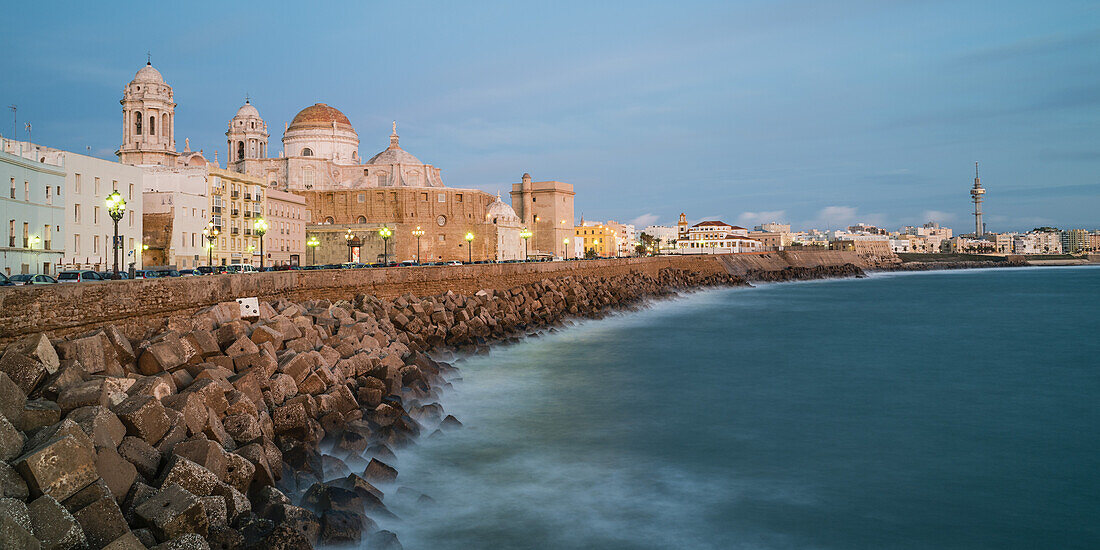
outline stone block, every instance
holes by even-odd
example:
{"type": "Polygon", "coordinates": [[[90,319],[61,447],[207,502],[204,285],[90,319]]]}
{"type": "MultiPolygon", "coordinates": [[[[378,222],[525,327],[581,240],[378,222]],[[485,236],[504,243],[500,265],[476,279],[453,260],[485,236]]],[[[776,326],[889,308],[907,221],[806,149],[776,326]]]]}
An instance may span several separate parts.
{"type": "Polygon", "coordinates": [[[72,514],[81,527],[90,547],[94,549],[101,549],[129,532],[129,528],[117,503],[114,498],[108,497],[98,500],[72,514]]]}
{"type": "Polygon", "coordinates": [[[13,465],[26,481],[32,496],[47,494],[62,502],[97,479],[94,450],[70,434],[59,438],[52,439],[15,460],[13,465]]]}
{"type": "Polygon", "coordinates": [[[256,466],[247,459],[240,455],[235,453],[226,453],[226,457],[225,474],[221,477],[225,483],[242,492],[248,491],[256,471],[256,466]]]}
{"type": "Polygon", "coordinates": [[[105,387],[103,379],[94,379],[65,388],[60,394],[57,402],[63,415],[78,408],[88,406],[110,406],[110,395],[105,387]]]}
{"type": "Polygon", "coordinates": [[[61,501],[62,506],[72,513],[74,513],[99,500],[105,498],[115,498],[109,488],[103,480],[99,479],[74,494],[68,498],[61,501]]]}
{"type": "Polygon", "coordinates": [[[112,494],[120,500],[124,498],[137,478],[137,470],[135,466],[120,455],[114,447],[104,447],[97,450],[96,469],[100,478],[107,484],[112,494]]]}
{"type": "Polygon", "coordinates": [[[297,387],[298,393],[317,395],[325,391],[326,387],[324,382],[317,372],[312,372],[303,381],[299,382],[297,387]]]}
{"type": "Polygon", "coordinates": [[[292,377],[296,385],[306,378],[312,371],[316,367],[318,358],[312,354],[304,353],[298,353],[284,360],[278,368],[279,371],[292,377]]]}
{"type": "Polygon", "coordinates": [[[387,483],[391,483],[395,482],[398,475],[397,470],[385,463],[375,458],[372,458],[364,472],[362,477],[372,482],[387,483]]]}
{"type": "Polygon", "coordinates": [[[5,516],[0,516],[0,548],[8,549],[33,550],[40,550],[41,546],[36,537],[12,518],[5,516]]]}
{"type": "Polygon", "coordinates": [[[138,370],[145,375],[154,375],[161,372],[170,371],[185,364],[191,356],[191,349],[174,333],[168,332],[161,339],[148,345],[141,354],[138,360],[138,370]]]}
{"type": "Polygon", "coordinates": [[[146,550],[147,546],[143,542],[136,533],[131,531],[124,534],[106,546],[104,546],[102,550],[146,550]]]}
{"type": "Polygon", "coordinates": [[[5,417],[14,424],[20,421],[21,415],[26,402],[26,394],[11,379],[6,373],[0,371],[0,415],[5,417]]]}
{"type": "Polygon", "coordinates": [[[78,550],[86,547],[86,539],[82,528],[73,515],[52,497],[45,495],[35,500],[27,506],[35,537],[41,542],[43,550],[78,550]]]}
{"type": "Polygon", "coordinates": [[[126,436],[118,448],[118,453],[125,459],[134,466],[136,470],[144,479],[149,480],[155,478],[159,469],[161,455],[158,450],[140,438],[132,436],[126,436]]]}
{"type": "Polygon", "coordinates": [[[234,440],[239,445],[246,445],[260,438],[261,436],[260,425],[255,414],[244,413],[227,416],[222,422],[226,431],[234,440]]]}
{"type": "Polygon", "coordinates": [[[225,349],[225,355],[234,358],[239,356],[258,353],[259,350],[256,344],[249,340],[247,336],[242,335],[225,349]]]}
{"type": "Polygon", "coordinates": [[[47,372],[45,367],[42,363],[19,352],[15,346],[9,346],[0,357],[0,371],[5,372],[25,394],[31,394],[38,385],[46,378],[47,372]]]}
{"type": "Polygon", "coordinates": [[[196,463],[182,456],[174,455],[169,461],[155,485],[162,488],[173,485],[179,486],[196,496],[209,496],[220,481],[217,475],[196,463]]]}
{"type": "Polygon", "coordinates": [[[236,444],[230,435],[226,432],[222,423],[212,410],[208,409],[208,418],[207,427],[203,433],[210,439],[218,443],[225,451],[231,451],[236,448],[236,444]]]}
{"type": "Polygon", "coordinates": [[[136,358],[135,352],[131,343],[127,337],[114,325],[107,325],[103,330],[111,344],[118,361],[123,364],[131,364],[136,358]]]}
{"type": "Polygon", "coordinates": [[[270,465],[267,454],[263,446],[259,444],[251,444],[237,450],[236,453],[247,460],[252,463],[255,468],[253,478],[253,485],[261,487],[274,485],[275,481],[275,477],[273,469],[270,465]]]}
{"type": "Polygon", "coordinates": [[[262,369],[266,378],[277,369],[277,363],[275,359],[267,353],[262,351],[258,351],[255,353],[251,353],[239,355],[233,357],[234,365],[234,369],[237,373],[246,371],[255,367],[262,369]]]}
{"type": "Polygon", "coordinates": [[[20,456],[22,452],[25,441],[25,436],[10,423],[4,416],[0,416],[0,460],[6,461],[10,461],[20,456]]]}
{"type": "Polygon", "coordinates": [[[24,432],[32,432],[42,427],[54,424],[60,421],[61,417],[61,411],[59,406],[55,402],[44,399],[33,399],[25,402],[24,407],[16,428],[24,432]]]}
{"type": "Polygon", "coordinates": [[[268,378],[262,368],[253,368],[233,376],[228,379],[235,389],[239,391],[249,398],[255,404],[263,403],[262,391],[266,386],[268,378]]]}
{"type": "Polygon", "coordinates": [[[208,531],[207,517],[201,501],[194,495],[176,484],[165,487],[136,507],[135,514],[143,524],[149,527],[159,541],[167,541],[190,532],[204,537],[208,531]]]}
{"type": "Polygon", "coordinates": [[[211,331],[201,330],[195,330],[183,336],[184,341],[188,343],[198,356],[205,359],[212,356],[221,355],[221,350],[217,339],[211,331]]]}
{"type": "Polygon", "coordinates": [[[90,335],[65,341],[58,344],[56,350],[60,359],[72,359],[78,361],[86,373],[93,374],[108,371],[117,371],[118,361],[113,347],[105,332],[96,332],[90,335]]]}
{"type": "Polygon", "coordinates": [[[20,475],[14,468],[4,461],[0,461],[0,498],[12,498],[25,501],[29,498],[30,493],[25,480],[20,475]]]}
{"type": "Polygon", "coordinates": [[[9,517],[16,521],[22,527],[32,533],[33,527],[29,514],[27,504],[22,501],[11,498],[0,498],[0,516],[9,517]]]}
{"type": "Polygon", "coordinates": [[[77,423],[97,448],[102,447],[108,447],[115,450],[126,435],[127,429],[113,412],[106,407],[97,405],[78,408],[68,413],[66,418],[77,423]]]}
{"type": "Polygon", "coordinates": [[[191,391],[174,395],[164,399],[161,403],[169,408],[180,412],[190,435],[195,435],[203,432],[207,425],[209,414],[204,395],[191,391]]]}
{"type": "Polygon", "coordinates": [[[177,443],[173,449],[173,453],[189,460],[201,466],[220,478],[226,476],[227,466],[227,454],[220,444],[214,441],[196,438],[177,443]]]}
{"type": "Polygon", "coordinates": [[[161,400],[175,393],[174,379],[166,375],[158,375],[154,376],[149,376],[141,379],[131,386],[127,393],[131,396],[145,395],[154,397],[161,400]]]}
{"type": "Polygon", "coordinates": [[[223,529],[229,527],[227,505],[224,497],[216,495],[199,497],[207,516],[208,528],[212,530],[223,529]]]}
{"type": "Polygon", "coordinates": [[[214,494],[222,497],[226,507],[228,523],[235,525],[241,518],[250,514],[252,510],[251,502],[247,497],[244,492],[226,483],[222,483],[214,489],[214,494]]]}
{"type": "Polygon", "coordinates": [[[139,437],[151,444],[155,444],[167,433],[170,426],[168,418],[160,401],[154,397],[147,395],[133,395],[115,407],[114,411],[127,429],[127,434],[139,437]]]}
{"type": "Polygon", "coordinates": [[[283,334],[270,326],[262,325],[254,328],[250,338],[252,342],[259,346],[266,342],[270,342],[276,350],[281,349],[283,342],[283,334]]]}
{"type": "Polygon", "coordinates": [[[25,336],[10,346],[24,355],[41,363],[46,369],[49,374],[54,374],[59,368],[60,364],[60,360],[54,347],[47,336],[43,332],[31,335],[25,336]]]}
{"type": "Polygon", "coordinates": [[[361,514],[329,510],[324,512],[321,519],[321,526],[320,541],[327,545],[358,545],[362,538],[363,531],[371,531],[375,523],[361,514]]]}
{"type": "Polygon", "coordinates": [[[61,365],[57,372],[49,376],[43,383],[38,390],[44,398],[56,401],[61,392],[65,389],[76,384],[86,381],[87,376],[78,362],[71,360],[62,360],[61,365]]]}
{"type": "Polygon", "coordinates": [[[299,436],[303,435],[308,431],[310,417],[307,413],[306,406],[301,402],[288,403],[276,408],[273,412],[272,418],[276,434],[286,434],[292,436],[299,436]]]}

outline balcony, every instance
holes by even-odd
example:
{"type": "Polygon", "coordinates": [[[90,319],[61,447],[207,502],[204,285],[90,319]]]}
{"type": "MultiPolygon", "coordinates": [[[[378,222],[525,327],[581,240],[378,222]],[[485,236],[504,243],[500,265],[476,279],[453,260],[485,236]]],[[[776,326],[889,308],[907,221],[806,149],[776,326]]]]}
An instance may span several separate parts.
{"type": "Polygon", "coordinates": [[[14,248],[16,242],[16,238],[13,234],[9,239],[9,247],[14,248]]]}
{"type": "Polygon", "coordinates": [[[250,193],[245,193],[244,197],[246,201],[247,200],[252,200],[252,194],[250,193]]]}
{"type": "Polygon", "coordinates": [[[249,236],[253,235],[252,234],[252,229],[250,228],[245,228],[244,231],[244,235],[249,236]]]}
{"type": "Polygon", "coordinates": [[[239,229],[235,227],[231,229],[231,235],[238,235],[239,233],[239,229]]]}
{"type": "Polygon", "coordinates": [[[30,241],[29,237],[23,237],[23,243],[22,248],[26,249],[31,247],[30,246],[30,241]]]}
{"type": "Polygon", "coordinates": [[[222,213],[222,207],[217,205],[216,205],[212,207],[212,211],[214,214],[218,214],[222,213]]]}
{"type": "Polygon", "coordinates": [[[238,191],[232,191],[231,193],[231,197],[232,199],[236,199],[239,198],[240,194],[240,192],[238,191]]]}
{"type": "Polygon", "coordinates": [[[44,249],[46,250],[50,250],[52,249],[51,244],[52,241],[50,240],[45,240],[44,243],[44,249]]]}
{"type": "Polygon", "coordinates": [[[239,209],[232,209],[231,214],[231,215],[235,217],[239,215],[239,209]]]}
{"type": "Polygon", "coordinates": [[[247,218],[253,217],[252,216],[252,212],[247,210],[244,213],[244,217],[247,218]]]}
{"type": "Polygon", "coordinates": [[[262,201],[263,199],[263,194],[261,191],[260,193],[256,193],[253,198],[257,201],[262,201]]]}

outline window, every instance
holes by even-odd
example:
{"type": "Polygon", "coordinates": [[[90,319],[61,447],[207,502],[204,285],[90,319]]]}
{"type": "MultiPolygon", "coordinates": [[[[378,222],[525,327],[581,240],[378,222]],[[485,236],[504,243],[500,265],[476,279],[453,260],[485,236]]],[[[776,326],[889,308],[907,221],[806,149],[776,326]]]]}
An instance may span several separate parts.
{"type": "Polygon", "coordinates": [[[439,234],[438,237],[438,241],[441,242],[445,242],[445,234],[439,234]]]}
{"type": "Polygon", "coordinates": [[[359,216],[357,220],[357,223],[361,224],[365,224],[366,222],[366,218],[363,216],[359,216]]]}
{"type": "Polygon", "coordinates": [[[96,196],[100,195],[100,178],[95,176],[94,181],[94,193],[96,196]]]}
{"type": "Polygon", "coordinates": [[[243,141],[239,142],[238,141],[237,156],[238,160],[244,159],[244,145],[243,141]]]}
{"type": "Polygon", "coordinates": [[[80,251],[80,234],[74,234],[73,239],[74,246],[73,251],[74,255],[79,255],[80,251]]]}
{"type": "Polygon", "coordinates": [[[334,218],[330,217],[326,217],[324,223],[329,225],[334,224],[334,218]]]}
{"type": "Polygon", "coordinates": [[[97,234],[94,238],[94,249],[97,253],[99,251],[100,243],[100,238],[97,234]]]}
{"type": "Polygon", "coordinates": [[[135,218],[133,210],[129,210],[128,213],[128,219],[129,227],[133,228],[134,224],[134,220],[135,218]]]}
{"type": "Polygon", "coordinates": [[[45,196],[46,204],[48,205],[52,205],[52,198],[51,187],[46,185],[45,190],[45,196]]]}
{"type": "Polygon", "coordinates": [[[30,201],[30,191],[29,182],[25,180],[24,185],[24,200],[28,202],[30,201]]]}
{"type": "Polygon", "coordinates": [[[365,193],[359,193],[357,196],[357,202],[362,203],[366,202],[365,201],[365,193]]]}
{"type": "Polygon", "coordinates": [[[437,202],[441,203],[445,203],[446,201],[446,197],[445,193],[439,193],[437,197],[437,202]]]}
{"type": "Polygon", "coordinates": [[[135,135],[142,135],[142,121],[143,119],[141,111],[135,111],[134,115],[135,123],[135,135]]]}
{"type": "Polygon", "coordinates": [[[428,193],[421,193],[421,200],[425,202],[428,201],[428,193]]]}
{"type": "Polygon", "coordinates": [[[116,180],[112,180],[112,191],[117,191],[118,189],[118,181],[116,180]]]}
{"type": "Polygon", "coordinates": [[[80,211],[81,213],[80,204],[74,204],[74,221],[75,223],[79,223],[81,222],[81,218],[80,211]]]}
{"type": "Polygon", "coordinates": [[[308,148],[303,148],[301,152],[301,156],[313,156],[313,152],[310,148],[306,147],[308,148]]]}
{"type": "Polygon", "coordinates": [[[537,202],[537,197],[532,197],[532,202],[537,202]]]}
{"type": "MultiPolygon", "coordinates": [[[[314,169],[307,167],[303,172],[303,183],[307,188],[311,188],[314,184],[314,169]]],[[[308,147],[305,151],[309,151],[308,147]]]]}
{"type": "Polygon", "coordinates": [[[463,201],[463,194],[459,193],[457,194],[456,195],[456,202],[458,203],[462,203],[463,201]]]}
{"type": "Polygon", "coordinates": [[[149,135],[156,135],[155,126],[156,117],[154,116],[150,116],[149,119],[149,135]]]}
{"type": "Polygon", "coordinates": [[[10,183],[10,197],[11,199],[15,199],[16,195],[16,188],[15,179],[16,178],[12,177],[10,183]]]}
{"type": "Polygon", "coordinates": [[[15,247],[15,220],[13,219],[9,221],[9,247],[15,247]]]}
{"type": "Polygon", "coordinates": [[[94,205],[93,210],[93,223],[98,225],[99,221],[99,207],[94,205]]]}
{"type": "Polygon", "coordinates": [[[129,186],[128,196],[128,200],[133,200],[133,196],[134,184],[130,183],[129,186]]]}

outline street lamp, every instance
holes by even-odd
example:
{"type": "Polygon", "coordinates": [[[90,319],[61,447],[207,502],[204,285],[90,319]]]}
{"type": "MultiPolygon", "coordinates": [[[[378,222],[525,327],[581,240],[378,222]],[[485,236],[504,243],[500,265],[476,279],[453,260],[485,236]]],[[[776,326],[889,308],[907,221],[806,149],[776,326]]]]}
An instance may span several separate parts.
{"type": "Polygon", "coordinates": [[[420,245],[421,237],[426,233],[418,225],[415,230],[412,231],[412,234],[416,237],[417,241],[417,251],[416,260],[419,265],[420,259],[421,250],[420,245]]]}
{"type": "Polygon", "coordinates": [[[384,265],[388,265],[388,240],[392,235],[393,233],[391,229],[385,226],[379,229],[379,236],[383,239],[384,243],[384,265]]]}
{"type": "Polygon", "coordinates": [[[528,240],[533,234],[528,228],[524,227],[520,233],[521,238],[523,238],[525,243],[525,255],[524,260],[527,261],[528,259],[528,240]]]}
{"type": "Polygon", "coordinates": [[[344,236],[348,249],[348,262],[352,262],[352,239],[355,237],[350,228],[348,228],[344,236]]]}
{"type": "Polygon", "coordinates": [[[468,255],[469,261],[467,262],[472,264],[472,242],[475,238],[473,232],[468,232],[465,236],[465,240],[467,241],[468,247],[468,255]]]}
{"type": "Polygon", "coordinates": [[[119,279],[119,269],[118,265],[119,261],[118,255],[119,251],[118,240],[118,225],[124,214],[126,205],[125,201],[116,189],[106,199],[107,208],[114,225],[113,253],[114,261],[114,270],[113,279],[119,279]]]}
{"type": "Polygon", "coordinates": [[[315,257],[316,253],[316,249],[320,244],[316,236],[312,236],[307,240],[306,244],[312,249],[312,253],[313,259],[312,265],[316,265],[316,259],[315,257]]]}
{"type": "Polygon", "coordinates": [[[569,243],[569,238],[564,238],[563,241],[564,248],[563,255],[566,258],[570,257],[569,256],[569,251],[568,247],[569,243]]]}
{"type": "Polygon", "coordinates": [[[208,266],[213,266],[212,255],[215,241],[220,231],[216,228],[212,219],[208,224],[207,228],[204,228],[202,232],[208,242],[207,246],[208,250],[208,266]]]}
{"type": "Polygon", "coordinates": [[[260,267],[262,272],[264,265],[263,238],[268,229],[268,224],[264,219],[260,218],[254,222],[254,232],[259,238],[259,249],[261,258],[260,267]]]}
{"type": "Polygon", "coordinates": [[[41,240],[38,236],[37,236],[31,236],[29,239],[29,245],[32,250],[41,240]]]}

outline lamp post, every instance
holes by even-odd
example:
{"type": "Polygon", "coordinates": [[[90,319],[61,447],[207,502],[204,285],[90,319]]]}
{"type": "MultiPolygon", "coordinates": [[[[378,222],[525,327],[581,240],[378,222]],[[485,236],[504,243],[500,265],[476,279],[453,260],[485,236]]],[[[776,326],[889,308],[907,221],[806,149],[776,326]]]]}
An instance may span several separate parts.
{"type": "Polygon", "coordinates": [[[207,241],[208,255],[208,266],[213,266],[212,257],[212,252],[214,248],[215,240],[219,233],[219,232],[212,219],[208,224],[208,226],[202,232],[207,241]]]}
{"type": "Polygon", "coordinates": [[[344,236],[348,249],[348,262],[352,262],[352,239],[355,237],[350,228],[348,228],[344,236]]]}
{"type": "Polygon", "coordinates": [[[568,259],[569,255],[569,251],[568,247],[569,243],[569,238],[564,238],[563,241],[564,248],[563,253],[563,257],[567,259],[568,259]]]}
{"type": "Polygon", "coordinates": [[[316,257],[315,259],[316,249],[320,243],[316,237],[317,236],[312,236],[306,241],[307,246],[311,248],[312,252],[312,265],[316,265],[316,257]]]}
{"type": "Polygon", "coordinates": [[[420,246],[421,238],[425,232],[418,225],[415,230],[412,231],[412,234],[416,237],[417,241],[417,251],[416,260],[417,264],[421,263],[420,260],[421,250],[420,246]]]}
{"type": "Polygon", "coordinates": [[[118,225],[124,214],[125,210],[125,201],[116,189],[106,199],[107,208],[110,216],[112,218],[114,227],[114,238],[112,242],[114,263],[113,278],[118,280],[119,276],[119,260],[118,256],[119,252],[118,241],[118,225]]]}
{"type": "Polygon", "coordinates": [[[521,238],[523,238],[525,243],[525,252],[524,261],[527,261],[529,256],[528,247],[528,240],[533,234],[528,228],[524,227],[520,233],[521,238]]]}
{"type": "Polygon", "coordinates": [[[389,265],[389,238],[394,236],[394,230],[388,228],[384,226],[378,230],[378,237],[382,237],[382,265],[389,265]]]}
{"type": "Polygon", "coordinates": [[[468,255],[469,261],[467,262],[472,264],[472,242],[475,238],[473,232],[468,232],[465,236],[465,240],[467,241],[468,249],[468,255]]]}
{"type": "Polygon", "coordinates": [[[260,269],[263,270],[264,265],[263,238],[268,229],[268,225],[264,219],[260,218],[254,222],[254,232],[259,238],[259,249],[261,258],[260,261],[260,269]]]}

